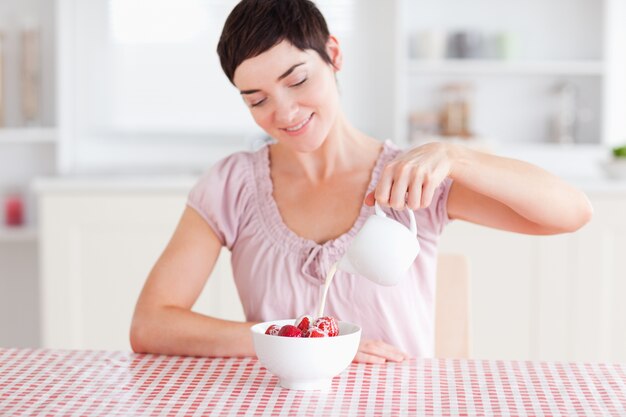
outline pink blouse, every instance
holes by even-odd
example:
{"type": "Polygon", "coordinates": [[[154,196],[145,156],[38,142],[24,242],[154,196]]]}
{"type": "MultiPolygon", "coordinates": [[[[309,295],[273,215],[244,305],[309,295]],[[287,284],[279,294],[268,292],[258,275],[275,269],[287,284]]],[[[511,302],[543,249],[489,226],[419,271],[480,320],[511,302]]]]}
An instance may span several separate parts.
{"type": "MultiPolygon", "coordinates": [[[[234,278],[247,320],[262,321],[297,317],[304,314],[314,314],[326,274],[332,264],[341,258],[353,237],[367,218],[374,213],[373,207],[363,205],[358,217],[349,232],[322,244],[298,236],[284,224],[272,194],[273,186],[270,175],[268,146],[254,152],[241,152],[230,155],[216,164],[203,176],[190,192],[187,204],[198,212],[214,230],[221,241],[232,253],[231,259],[234,278]]],[[[449,189],[452,181],[448,178],[437,188],[431,206],[416,211],[417,231],[421,251],[411,268],[398,285],[391,287],[379,286],[360,276],[340,271],[336,273],[327,296],[325,314],[360,325],[363,339],[379,339],[391,344],[416,357],[432,357],[434,353],[434,313],[437,242],[444,227],[449,221],[446,206],[449,189]]],[[[374,190],[384,166],[401,152],[392,142],[386,141],[371,175],[368,192],[374,190]]],[[[408,226],[409,220],[405,212],[385,209],[390,216],[408,226]]]]}

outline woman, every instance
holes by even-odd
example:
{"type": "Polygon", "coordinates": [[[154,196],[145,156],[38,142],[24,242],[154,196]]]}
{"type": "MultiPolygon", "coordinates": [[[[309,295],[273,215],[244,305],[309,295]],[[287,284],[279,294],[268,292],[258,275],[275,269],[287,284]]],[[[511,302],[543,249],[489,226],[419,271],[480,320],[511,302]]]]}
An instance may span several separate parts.
{"type": "Polygon", "coordinates": [[[325,275],[331,265],[343,255],[349,242],[371,212],[376,199],[393,218],[407,224],[406,205],[416,213],[421,251],[407,275],[396,287],[380,287],[356,275],[338,272],[329,291],[325,312],[342,320],[358,323],[363,327],[363,340],[355,360],[375,363],[433,355],[435,273],[438,238],[446,224],[454,218],[504,230],[537,235],[575,231],[589,221],[593,210],[584,194],[541,169],[526,163],[477,152],[451,143],[432,143],[402,152],[391,143],[378,141],[353,127],[342,112],[334,74],[342,69],[343,56],[337,39],[329,34],[323,16],[309,0],[243,0],[235,8],[226,21],[217,50],[224,70],[245,101],[254,120],[276,142],[257,151],[236,153],[217,163],[194,187],[174,236],[150,274],[137,303],[131,331],[131,343],[135,351],[185,355],[236,356],[255,355],[249,329],[252,323],[314,312],[325,275]],[[222,245],[231,250],[233,273],[248,322],[240,323],[209,317],[190,311],[214,266],[222,245]]]}

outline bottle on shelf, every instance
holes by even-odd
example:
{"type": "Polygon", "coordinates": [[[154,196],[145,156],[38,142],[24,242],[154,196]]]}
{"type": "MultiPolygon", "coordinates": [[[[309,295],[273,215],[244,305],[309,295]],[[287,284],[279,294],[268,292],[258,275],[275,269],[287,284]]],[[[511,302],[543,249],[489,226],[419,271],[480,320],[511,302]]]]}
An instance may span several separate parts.
{"type": "Polygon", "coordinates": [[[460,30],[451,33],[450,35],[448,49],[448,55],[450,58],[461,59],[480,59],[484,57],[484,38],[482,32],[475,30],[470,31],[460,30]]]}
{"type": "Polygon", "coordinates": [[[25,126],[37,126],[40,122],[41,67],[40,32],[38,25],[32,23],[28,23],[23,25],[20,35],[21,47],[21,100],[22,120],[25,126]]]}
{"type": "Polygon", "coordinates": [[[438,61],[446,58],[447,38],[447,32],[440,30],[423,30],[411,34],[409,41],[410,48],[409,53],[410,58],[428,61],[438,61]]]}
{"type": "Polygon", "coordinates": [[[5,125],[5,64],[4,38],[4,33],[0,30],[0,128],[5,125]]]}
{"type": "Polygon", "coordinates": [[[556,100],[556,110],[552,120],[552,140],[557,143],[564,144],[573,144],[576,140],[578,117],[578,88],[571,82],[564,81],[558,83],[553,89],[556,100]]]}

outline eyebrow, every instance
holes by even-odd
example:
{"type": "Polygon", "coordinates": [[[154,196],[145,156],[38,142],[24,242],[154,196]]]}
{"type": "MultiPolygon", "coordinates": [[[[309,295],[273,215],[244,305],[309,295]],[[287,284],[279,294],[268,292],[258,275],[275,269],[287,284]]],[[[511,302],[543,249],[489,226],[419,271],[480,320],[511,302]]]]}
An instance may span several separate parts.
{"type": "MultiPolygon", "coordinates": [[[[277,78],[277,81],[280,81],[288,76],[298,67],[305,64],[304,62],[301,62],[290,67],[290,68],[277,78]]],[[[260,91],[259,89],[253,89],[251,90],[244,90],[240,91],[240,94],[243,95],[252,94],[256,93],[260,91]]]]}

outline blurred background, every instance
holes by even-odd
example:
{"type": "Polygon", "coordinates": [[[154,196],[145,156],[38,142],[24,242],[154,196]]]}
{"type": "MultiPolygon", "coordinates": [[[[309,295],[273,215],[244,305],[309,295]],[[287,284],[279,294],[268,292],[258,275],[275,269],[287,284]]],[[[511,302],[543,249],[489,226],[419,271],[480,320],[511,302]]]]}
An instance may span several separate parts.
{"type": "MultiPolygon", "coordinates": [[[[130,349],[127,336],[134,303],[147,274],[167,242],[184,207],[187,193],[201,173],[229,152],[257,149],[265,140],[236,91],[221,71],[215,50],[223,22],[236,0],[0,0],[0,346],[130,349]]],[[[520,236],[455,222],[442,235],[441,251],[465,253],[471,259],[473,348],[475,358],[626,361],[626,268],[622,259],[626,245],[626,131],[626,4],[621,0],[322,0],[316,1],[345,51],[345,67],[338,75],[344,110],[357,127],[380,139],[391,139],[403,148],[434,140],[459,142],[475,148],[536,163],[586,191],[595,207],[594,221],[575,234],[549,237],[520,236]]],[[[195,309],[204,313],[236,320],[243,317],[231,278],[228,253],[224,253],[195,309]]]]}

